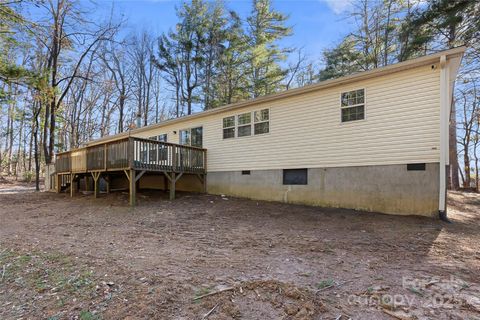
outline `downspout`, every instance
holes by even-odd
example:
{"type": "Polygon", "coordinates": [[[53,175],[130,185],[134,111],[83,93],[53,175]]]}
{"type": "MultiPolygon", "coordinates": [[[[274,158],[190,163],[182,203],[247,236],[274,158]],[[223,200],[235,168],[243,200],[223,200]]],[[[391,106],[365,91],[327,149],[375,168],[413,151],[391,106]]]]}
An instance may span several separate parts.
{"type": "Polygon", "coordinates": [[[450,97],[449,74],[447,66],[447,60],[445,55],[440,57],[440,146],[439,185],[439,218],[444,221],[449,222],[451,221],[447,218],[447,205],[446,207],[447,189],[446,183],[447,175],[447,171],[449,163],[449,143],[448,139],[449,117],[450,112],[449,97],[450,97]]]}

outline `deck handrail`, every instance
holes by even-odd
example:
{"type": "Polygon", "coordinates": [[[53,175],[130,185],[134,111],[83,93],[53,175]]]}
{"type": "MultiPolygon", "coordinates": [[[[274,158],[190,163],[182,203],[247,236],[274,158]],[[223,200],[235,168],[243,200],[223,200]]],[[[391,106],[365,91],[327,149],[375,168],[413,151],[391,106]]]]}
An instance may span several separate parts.
{"type": "Polygon", "coordinates": [[[138,170],[172,172],[197,173],[206,173],[206,155],[207,149],[193,146],[189,146],[136,137],[125,137],[120,139],[90,146],[75,149],[59,153],[56,156],[55,168],[57,173],[75,173],[101,171],[127,170],[131,169],[138,170]]]}

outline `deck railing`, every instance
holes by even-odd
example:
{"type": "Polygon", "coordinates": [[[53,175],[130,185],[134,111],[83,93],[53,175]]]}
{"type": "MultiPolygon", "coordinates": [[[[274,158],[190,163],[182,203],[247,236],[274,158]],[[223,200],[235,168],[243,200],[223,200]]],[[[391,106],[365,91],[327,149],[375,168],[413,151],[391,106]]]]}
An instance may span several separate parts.
{"type": "Polygon", "coordinates": [[[141,138],[129,137],[113,141],[57,154],[56,164],[55,165],[57,173],[74,173],[96,171],[109,171],[133,169],[138,170],[179,172],[190,173],[205,173],[206,169],[206,149],[169,143],[141,138]]]}

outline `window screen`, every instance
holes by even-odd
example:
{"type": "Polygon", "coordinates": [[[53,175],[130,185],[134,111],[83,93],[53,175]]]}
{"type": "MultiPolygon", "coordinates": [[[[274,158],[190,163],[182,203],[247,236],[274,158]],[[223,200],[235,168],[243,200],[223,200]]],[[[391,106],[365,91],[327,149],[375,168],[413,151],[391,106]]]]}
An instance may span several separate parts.
{"type": "Polygon", "coordinates": [[[251,112],[247,113],[241,114],[237,116],[238,122],[238,137],[249,136],[251,135],[251,112]]]}
{"type": "Polygon", "coordinates": [[[269,109],[261,109],[263,110],[255,111],[254,114],[254,133],[255,135],[264,134],[269,132],[269,109]]]}
{"type": "Polygon", "coordinates": [[[198,147],[200,147],[200,149],[203,145],[203,129],[202,127],[198,127],[196,128],[192,128],[191,131],[191,146],[198,147]]]}
{"type": "Polygon", "coordinates": [[[365,94],[364,89],[359,89],[361,90],[357,90],[346,92],[341,93],[341,121],[346,122],[358,120],[363,120],[365,117],[365,94]]]}
{"type": "Polygon", "coordinates": [[[230,117],[223,118],[223,139],[235,138],[235,116],[228,116],[230,117]]]}

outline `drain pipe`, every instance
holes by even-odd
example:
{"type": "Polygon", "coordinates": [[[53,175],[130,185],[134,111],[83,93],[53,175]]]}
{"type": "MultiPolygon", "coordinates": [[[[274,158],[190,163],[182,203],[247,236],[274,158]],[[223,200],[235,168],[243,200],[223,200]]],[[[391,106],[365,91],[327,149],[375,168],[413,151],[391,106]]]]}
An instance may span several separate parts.
{"type": "Polygon", "coordinates": [[[446,222],[451,222],[447,216],[447,208],[446,204],[447,192],[447,188],[446,184],[447,178],[447,172],[449,157],[449,133],[450,99],[450,94],[449,75],[446,56],[444,54],[440,59],[440,155],[439,176],[440,180],[439,197],[439,219],[446,222]]]}

